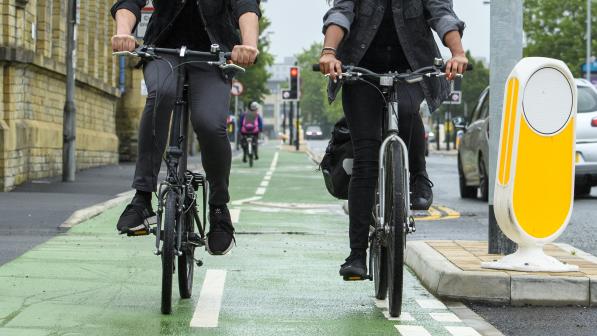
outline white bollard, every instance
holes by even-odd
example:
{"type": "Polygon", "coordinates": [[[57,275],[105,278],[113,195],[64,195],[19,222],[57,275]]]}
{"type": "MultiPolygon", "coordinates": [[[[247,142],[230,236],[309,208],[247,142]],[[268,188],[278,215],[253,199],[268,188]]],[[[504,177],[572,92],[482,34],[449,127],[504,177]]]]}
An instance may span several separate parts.
{"type": "Polygon", "coordinates": [[[557,239],[568,225],[572,211],[574,192],[575,152],[575,125],[577,109],[577,88],[573,77],[567,66],[562,61],[546,58],[523,58],[511,72],[506,85],[496,180],[494,198],[496,219],[502,231],[519,246],[516,252],[495,262],[482,262],[482,268],[500,269],[533,272],[563,272],[578,271],[578,266],[565,264],[544,253],[543,246],[557,239]]]}

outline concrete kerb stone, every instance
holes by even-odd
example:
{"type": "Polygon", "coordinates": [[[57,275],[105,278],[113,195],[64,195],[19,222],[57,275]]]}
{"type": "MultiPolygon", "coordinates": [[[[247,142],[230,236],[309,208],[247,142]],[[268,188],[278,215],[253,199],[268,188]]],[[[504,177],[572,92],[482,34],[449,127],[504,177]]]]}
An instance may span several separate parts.
{"type": "Polygon", "coordinates": [[[119,194],[116,198],[100,203],[94,205],[86,208],[75,211],[68,219],[59,226],[59,228],[67,229],[71,228],[100,214],[109,209],[127,202],[129,202],[133,197],[136,191],[132,190],[127,192],[119,194]]]}
{"type": "MultiPolygon", "coordinates": [[[[473,301],[503,303],[515,305],[532,305],[563,306],[568,305],[597,306],[597,275],[581,276],[576,277],[572,276],[540,275],[500,271],[465,271],[457,267],[445,257],[424,241],[411,241],[407,243],[406,256],[406,263],[416,274],[426,288],[433,294],[443,299],[463,299],[473,301]]],[[[593,256],[568,245],[556,244],[565,250],[572,251],[577,255],[589,261],[597,263],[597,258],[593,256]]]]}

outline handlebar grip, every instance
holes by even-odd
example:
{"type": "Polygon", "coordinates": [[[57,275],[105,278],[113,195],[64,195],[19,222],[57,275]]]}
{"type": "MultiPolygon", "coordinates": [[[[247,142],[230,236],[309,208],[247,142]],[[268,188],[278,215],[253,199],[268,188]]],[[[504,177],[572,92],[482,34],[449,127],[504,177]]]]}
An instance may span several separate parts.
{"type": "MultiPolygon", "coordinates": [[[[474,68],[472,64],[467,64],[466,71],[470,71],[474,70],[474,68]]],[[[443,72],[445,72],[447,64],[445,64],[439,69],[443,72]]]]}

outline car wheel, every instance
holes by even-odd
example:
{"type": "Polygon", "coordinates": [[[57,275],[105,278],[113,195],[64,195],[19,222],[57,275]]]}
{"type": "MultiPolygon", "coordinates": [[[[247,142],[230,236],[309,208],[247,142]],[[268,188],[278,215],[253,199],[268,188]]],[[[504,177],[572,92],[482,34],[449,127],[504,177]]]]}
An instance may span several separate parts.
{"type": "Polygon", "coordinates": [[[481,197],[483,201],[487,202],[489,197],[489,178],[483,157],[484,156],[480,156],[479,159],[479,172],[480,184],[479,188],[481,193],[481,197]]]}
{"type": "Polygon", "coordinates": [[[586,196],[590,194],[592,189],[591,185],[587,183],[583,183],[583,184],[576,185],[575,188],[574,193],[575,197],[586,196]]]}
{"type": "Polygon", "coordinates": [[[460,194],[462,199],[473,199],[477,198],[477,188],[473,186],[467,186],[466,183],[466,179],[463,172],[460,156],[458,156],[458,167],[460,194]]]}

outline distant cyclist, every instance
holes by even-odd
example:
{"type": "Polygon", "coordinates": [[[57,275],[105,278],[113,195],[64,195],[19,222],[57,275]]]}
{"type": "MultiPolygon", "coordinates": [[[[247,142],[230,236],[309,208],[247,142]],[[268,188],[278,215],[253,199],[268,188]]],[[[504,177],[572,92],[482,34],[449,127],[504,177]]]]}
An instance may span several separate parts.
{"type": "Polygon", "coordinates": [[[263,129],[263,121],[261,116],[259,113],[260,108],[260,104],[256,102],[252,102],[249,106],[249,110],[242,114],[240,118],[239,123],[240,132],[242,137],[241,141],[243,149],[243,162],[247,162],[247,155],[248,153],[247,138],[250,137],[253,139],[253,149],[255,160],[258,160],[258,138],[259,134],[263,129]]]}

